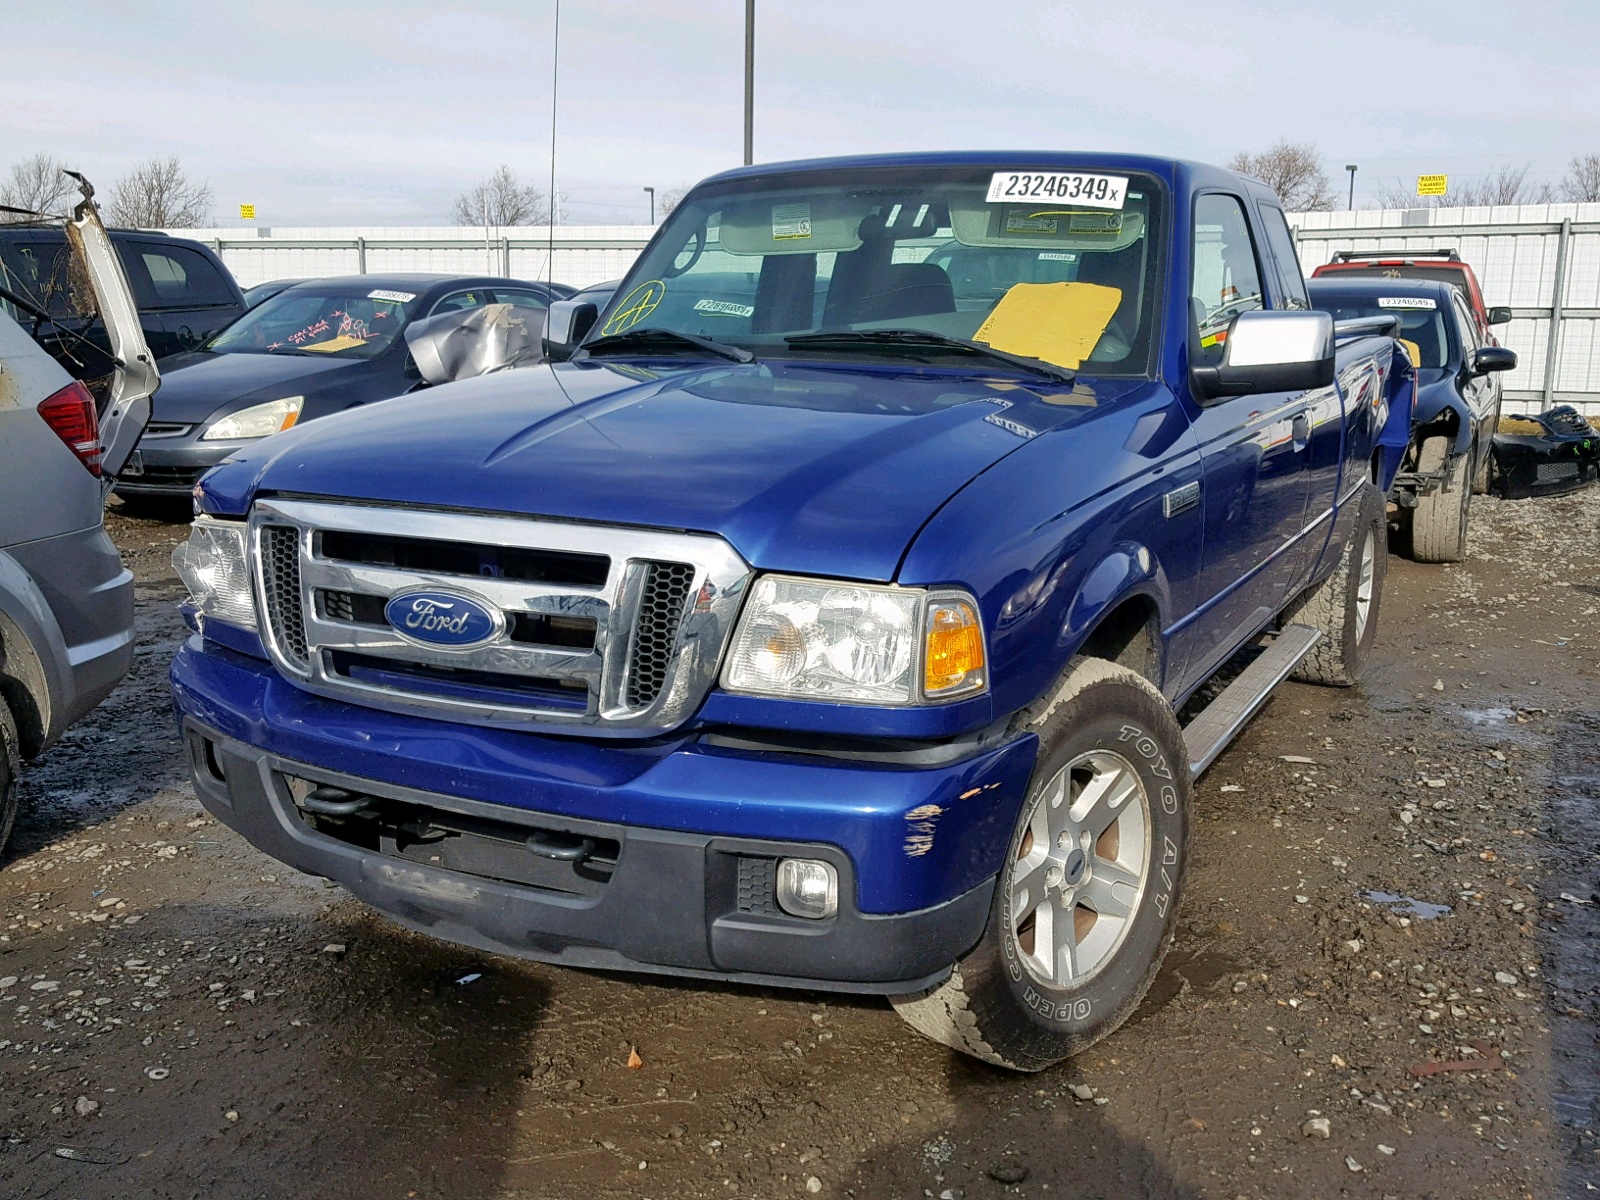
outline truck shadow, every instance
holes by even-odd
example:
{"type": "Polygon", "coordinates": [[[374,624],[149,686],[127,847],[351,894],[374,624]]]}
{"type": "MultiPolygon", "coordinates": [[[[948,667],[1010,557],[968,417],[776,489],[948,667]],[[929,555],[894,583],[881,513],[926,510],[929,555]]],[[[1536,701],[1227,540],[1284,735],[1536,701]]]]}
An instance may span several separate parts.
{"type": "Polygon", "coordinates": [[[1045,1196],[1056,1194],[1093,1200],[1197,1200],[1204,1193],[1175,1179],[1169,1164],[1153,1145],[1120,1132],[1111,1107],[1076,1100],[1060,1081],[1073,1070],[1069,1062],[1038,1076],[1020,1076],[950,1053],[944,1087],[957,1115],[940,1134],[913,1144],[891,1145],[867,1156],[837,1194],[885,1200],[928,1196],[979,1197],[1010,1195],[1045,1196]]]}
{"type": "MultiPolygon", "coordinates": [[[[558,1056],[529,1054],[529,1037],[546,1013],[548,990],[533,974],[364,919],[284,923],[283,917],[241,916],[239,909],[203,905],[158,909],[133,928],[102,929],[92,960],[60,953],[49,972],[65,988],[110,994],[120,1026],[100,1028],[53,1080],[47,1053],[33,1057],[28,1102],[14,1086],[0,1103],[0,1127],[10,1132],[0,1151],[0,1193],[21,1197],[190,1197],[231,1200],[289,1196],[474,1198],[498,1195],[520,1107],[544,1087],[559,1088],[567,1073],[558,1056]],[[74,1092],[100,1101],[100,1111],[86,1120],[72,1118],[74,1092]],[[65,1116],[46,1116],[52,1098],[65,1103],[65,1116]]],[[[34,1037],[45,1052],[56,1039],[82,1043],[69,1020],[18,1026],[11,1037],[34,1037]]],[[[22,1076],[26,1059],[12,1057],[6,1070],[22,1076]]]]}

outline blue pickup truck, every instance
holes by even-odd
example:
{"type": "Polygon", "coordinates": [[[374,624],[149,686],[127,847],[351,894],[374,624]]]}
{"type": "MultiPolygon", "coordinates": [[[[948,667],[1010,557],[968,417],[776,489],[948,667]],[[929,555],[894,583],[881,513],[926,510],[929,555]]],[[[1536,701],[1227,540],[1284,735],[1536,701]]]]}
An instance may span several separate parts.
{"type": "Polygon", "coordinates": [[[547,360],[329,418],[249,446],[201,480],[193,536],[176,554],[193,632],[170,671],[197,792],[206,809],[278,860],[333,880],[407,927],[482,949],[577,966],[882,994],[921,1032],[995,1064],[1036,1071],[1108,1034],[1134,1010],[1170,943],[1187,859],[1192,782],[1284,677],[1352,684],[1374,641],[1385,561],[1385,496],[1407,442],[1414,373],[1395,341],[1311,310],[1279,203],[1264,185],[1216,168],[1145,156],[968,153],[837,159],[735,170],[703,182],[682,201],[605,306],[557,302],[546,325],[547,360]],[[1182,727],[1177,714],[1228,663],[1239,674],[1182,727]]]}

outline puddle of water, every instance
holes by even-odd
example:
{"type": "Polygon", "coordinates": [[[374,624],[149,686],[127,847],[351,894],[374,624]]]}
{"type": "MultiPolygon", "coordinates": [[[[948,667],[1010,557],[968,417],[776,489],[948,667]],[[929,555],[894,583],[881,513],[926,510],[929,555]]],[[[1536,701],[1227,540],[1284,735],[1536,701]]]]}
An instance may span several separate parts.
{"type": "Polygon", "coordinates": [[[1363,898],[1375,903],[1393,906],[1401,913],[1419,920],[1430,920],[1449,914],[1453,911],[1451,906],[1424,901],[1398,894],[1377,890],[1370,890],[1359,893],[1363,898]]]}
{"type": "Polygon", "coordinates": [[[1469,723],[1476,726],[1483,726],[1503,723],[1512,720],[1515,714],[1513,709],[1509,707],[1491,707],[1482,709],[1462,709],[1460,715],[1469,723]]]}

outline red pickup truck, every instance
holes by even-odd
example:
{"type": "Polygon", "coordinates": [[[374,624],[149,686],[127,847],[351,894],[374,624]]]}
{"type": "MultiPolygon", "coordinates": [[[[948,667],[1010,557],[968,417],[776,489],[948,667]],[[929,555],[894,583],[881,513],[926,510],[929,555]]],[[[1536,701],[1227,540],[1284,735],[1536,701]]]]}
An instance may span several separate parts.
{"type": "Polygon", "coordinates": [[[1359,277],[1425,279],[1449,283],[1461,293],[1478,325],[1480,333],[1488,344],[1499,345],[1498,339],[1489,331],[1491,326],[1505,324],[1511,320],[1512,310],[1506,306],[1486,307],[1478,281],[1471,266],[1462,260],[1455,249],[1410,251],[1336,251],[1331,262],[1315,267],[1312,278],[1336,275],[1342,278],[1359,277]]]}

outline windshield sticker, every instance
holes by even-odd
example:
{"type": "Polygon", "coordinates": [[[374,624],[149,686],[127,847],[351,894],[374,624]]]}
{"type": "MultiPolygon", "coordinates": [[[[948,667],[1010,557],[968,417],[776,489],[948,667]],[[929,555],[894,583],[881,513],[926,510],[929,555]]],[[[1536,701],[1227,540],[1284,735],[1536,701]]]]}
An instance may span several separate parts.
{"type": "Polygon", "coordinates": [[[631,290],[607,321],[601,332],[601,336],[610,336],[624,331],[638,324],[652,313],[664,296],[666,285],[660,280],[651,280],[640,284],[631,290]]]}
{"type": "Polygon", "coordinates": [[[1378,306],[1385,309],[1420,310],[1437,310],[1437,305],[1433,298],[1425,297],[1379,297],[1378,306]]]}
{"type": "Polygon", "coordinates": [[[1058,220],[1048,216],[1030,216],[1019,213],[1008,213],[1004,225],[1004,231],[1008,233],[1033,234],[1057,234],[1059,226],[1058,220]]]}
{"type": "Polygon", "coordinates": [[[1035,358],[1074,370],[1098,343],[1123,297],[1120,289],[1095,284],[1071,282],[1046,284],[1016,284],[1008,290],[973,337],[977,341],[1008,352],[1035,358]]]}
{"type": "Polygon", "coordinates": [[[408,303],[416,299],[416,294],[400,291],[381,289],[375,289],[366,294],[368,299],[400,303],[408,303]]]}
{"type": "Polygon", "coordinates": [[[366,344],[363,338],[346,335],[340,335],[326,341],[302,345],[300,349],[313,352],[332,353],[366,344]]]}
{"type": "Polygon", "coordinates": [[[707,299],[701,299],[694,304],[694,311],[708,314],[744,318],[752,317],[755,311],[753,306],[727,301],[707,299]]]}
{"type": "Polygon", "coordinates": [[[1077,262],[1079,257],[1076,252],[1042,251],[1037,256],[1037,261],[1077,262]]]}
{"type": "Polygon", "coordinates": [[[1129,179],[1124,177],[1077,173],[1031,173],[997,172],[992,176],[986,199],[990,204],[1035,199],[1070,201],[1087,207],[1120,210],[1124,207],[1129,179]]]}
{"type": "Polygon", "coordinates": [[[772,236],[775,241],[806,239],[812,237],[812,224],[810,204],[803,202],[783,205],[774,205],[772,209],[772,236]]]}

